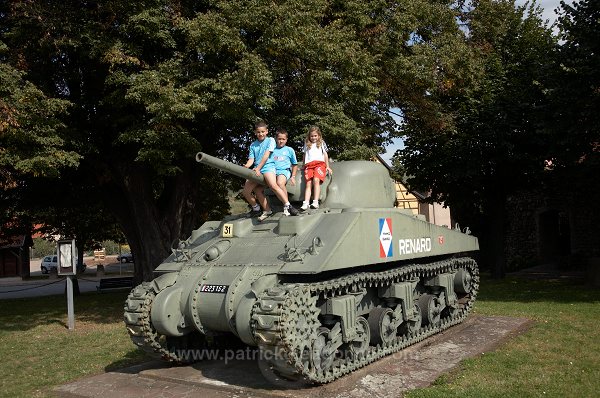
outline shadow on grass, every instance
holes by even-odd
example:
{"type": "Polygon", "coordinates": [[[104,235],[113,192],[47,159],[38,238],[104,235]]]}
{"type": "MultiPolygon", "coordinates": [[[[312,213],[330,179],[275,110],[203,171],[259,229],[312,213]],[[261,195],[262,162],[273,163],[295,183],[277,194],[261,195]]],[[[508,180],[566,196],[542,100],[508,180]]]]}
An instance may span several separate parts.
{"type": "Polygon", "coordinates": [[[518,277],[509,277],[502,279],[492,279],[488,274],[481,274],[480,289],[477,300],[508,302],[547,302],[564,303],[593,302],[600,301],[600,289],[596,287],[588,287],[582,279],[534,279],[518,277]]]}
{"type": "MultiPolygon", "coordinates": [[[[0,330],[9,331],[25,331],[42,324],[50,324],[57,323],[64,324],[67,317],[67,306],[66,297],[61,296],[52,296],[18,299],[3,299],[0,308],[0,330]]],[[[74,309],[76,321],[100,324],[110,324],[122,321],[124,303],[129,292],[125,291],[109,292],[101,294],[94,292],[84,293],[74,298],[74,309]]]]}
{"type": "Polygon", "coordinates": [[[108,365],[103,369],[107,372],[115,372],[131,374],[136,374],[145,369],[168,367],[169,363],[165,362],[161,362],[155,358],[151,357],[150,355],[139,349],[132,349],[122,358],[108,365]]]}

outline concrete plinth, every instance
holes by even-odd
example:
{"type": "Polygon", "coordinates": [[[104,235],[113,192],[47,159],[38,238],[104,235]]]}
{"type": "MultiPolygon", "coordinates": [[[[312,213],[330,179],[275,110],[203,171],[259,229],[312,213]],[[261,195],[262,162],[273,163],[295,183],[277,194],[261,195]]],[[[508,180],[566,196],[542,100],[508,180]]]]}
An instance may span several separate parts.
{"type": "Polygon", "coordinates": [[[243,356],[247,359],[216,360],[206,361],[183,367],[172,367],[160,362],[151,362],[137,366],[90,377],[60,386],[54,390],[59,397],[92,397],[115,398],[160,397],[164,396],[175,397],[209,396],[213,398],[230,397],[321,397],[352,398],[401,396],[407,390],[430,385],[436,378],[458,365],[461,360],[492,350],[507,339],[527,329],[533,322],[524,318],[471,316],[463,323],[428,339],[382,359],[353,373],[326,385],[291,390],[278,388],[267,381],[261,373],[256,361],[248,359],[252,354],[243,356]]]}

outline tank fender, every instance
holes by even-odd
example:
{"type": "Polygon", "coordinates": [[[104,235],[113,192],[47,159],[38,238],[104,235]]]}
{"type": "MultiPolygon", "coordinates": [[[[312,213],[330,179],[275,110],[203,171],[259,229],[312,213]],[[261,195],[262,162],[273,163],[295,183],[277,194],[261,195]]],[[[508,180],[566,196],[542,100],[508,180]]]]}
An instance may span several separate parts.
{"type": "Polygon", "coordinates": [[[170,286],[159,292],[154,301],[151,311],[151,317],[154,328],[160,333],[169,336],[183,336],[193,329],[193,325],[188,325],[182,312],[180,304],[183,288],[176,285],[170,286]]]}
{"type": "Polygon", "coordinates": [[[237,306],[235,314],[235,328],[232,328],[241,340],[245,343],[253,346],[257,345],[254,335],[252,325],[252,309],[256,302],[258,295],[269,288],[275,286],[277,283],[277,274],[267,274],[254,281],[251,285],[251,290],[244,295],[237,306]]]}
{"type": "Polygon", "coordinates": [[[160,292],[164,289],[170,286],[174,285],[178,277],[178,272],[170,272],[168,273],[162,274],[153,280],[152,283],[153,283],[155,292],[160,292]]]}

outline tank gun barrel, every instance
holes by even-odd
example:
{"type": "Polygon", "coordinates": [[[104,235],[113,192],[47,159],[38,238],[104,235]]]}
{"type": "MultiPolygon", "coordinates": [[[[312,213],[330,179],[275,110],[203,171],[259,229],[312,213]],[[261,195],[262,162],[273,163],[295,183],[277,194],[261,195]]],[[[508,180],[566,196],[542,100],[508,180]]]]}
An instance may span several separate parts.
{"type": "Polygon", "coordinates": [[[196,161],[218,169],[226,172],[233,175],[257,182],[264,185],[265,183],[263,175],[257,176],[253,170],[209,155],[202,152],[198,152],[196,156],[196,161]]]}

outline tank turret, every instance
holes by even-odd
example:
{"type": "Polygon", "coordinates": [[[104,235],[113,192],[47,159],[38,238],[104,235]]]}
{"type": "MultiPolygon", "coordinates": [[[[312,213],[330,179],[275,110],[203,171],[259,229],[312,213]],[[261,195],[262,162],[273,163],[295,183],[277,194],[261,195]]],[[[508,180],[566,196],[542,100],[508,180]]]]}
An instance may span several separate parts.
{"type": "MultiPolygon", "coordinates": [[[[320,200],[323,207],[336,208],[351,208],[355,207],[370,208],[392,208],[396,197],[394,184],[386,168],[379,163],[364,161],[348,161],[344,162],[332,162],[331,167],[335,178],[328,176],[322,186],[320,200]]],[[[196,155],[197,161],[236,176],[252,180],[264,185],[264,178],[255,174],[252,170],[243,167],[214,157],[201,152],[196,155]]],[[[296,173],[296,184],[292,185],[289,181],[286,186],[291,202],[302,201],[304,197],[305,181],[302,177],[302,173],[296,173]]]]}
{"type": "MultiPolygon", "coordinates": [[[[259,367],[265,376],[274,383],[295,386],[304,383],[326,383],[463,321],[471,310],[478,291],[478,266],[471,256],[478,248],[478,239],[462,231],[432,224],[408,210],[394,208],[395,187],[384,166],[366,160],[331,163],[332,172],[323,185],[320,208],[308,210],[295,217],[287,217],[280,211],[261,222],[244,214],[206,222],[180,243],[155,271],[155,279],[135,287],[129,295],[125,307],[125,322],[132,341],[141,348],[167,360],[178,363],[201,360],[207,343],[225,335],[230,342],[233,337],[259,349],[259,367]]],[[[263,177],[241,166],[199,152],[196,160],[240,177],[264,183],[263,177]]],[[[296,184],[287,186],[291,201],[302,201],[304,190],[303,173],[298,173],[296,184]]]]}

